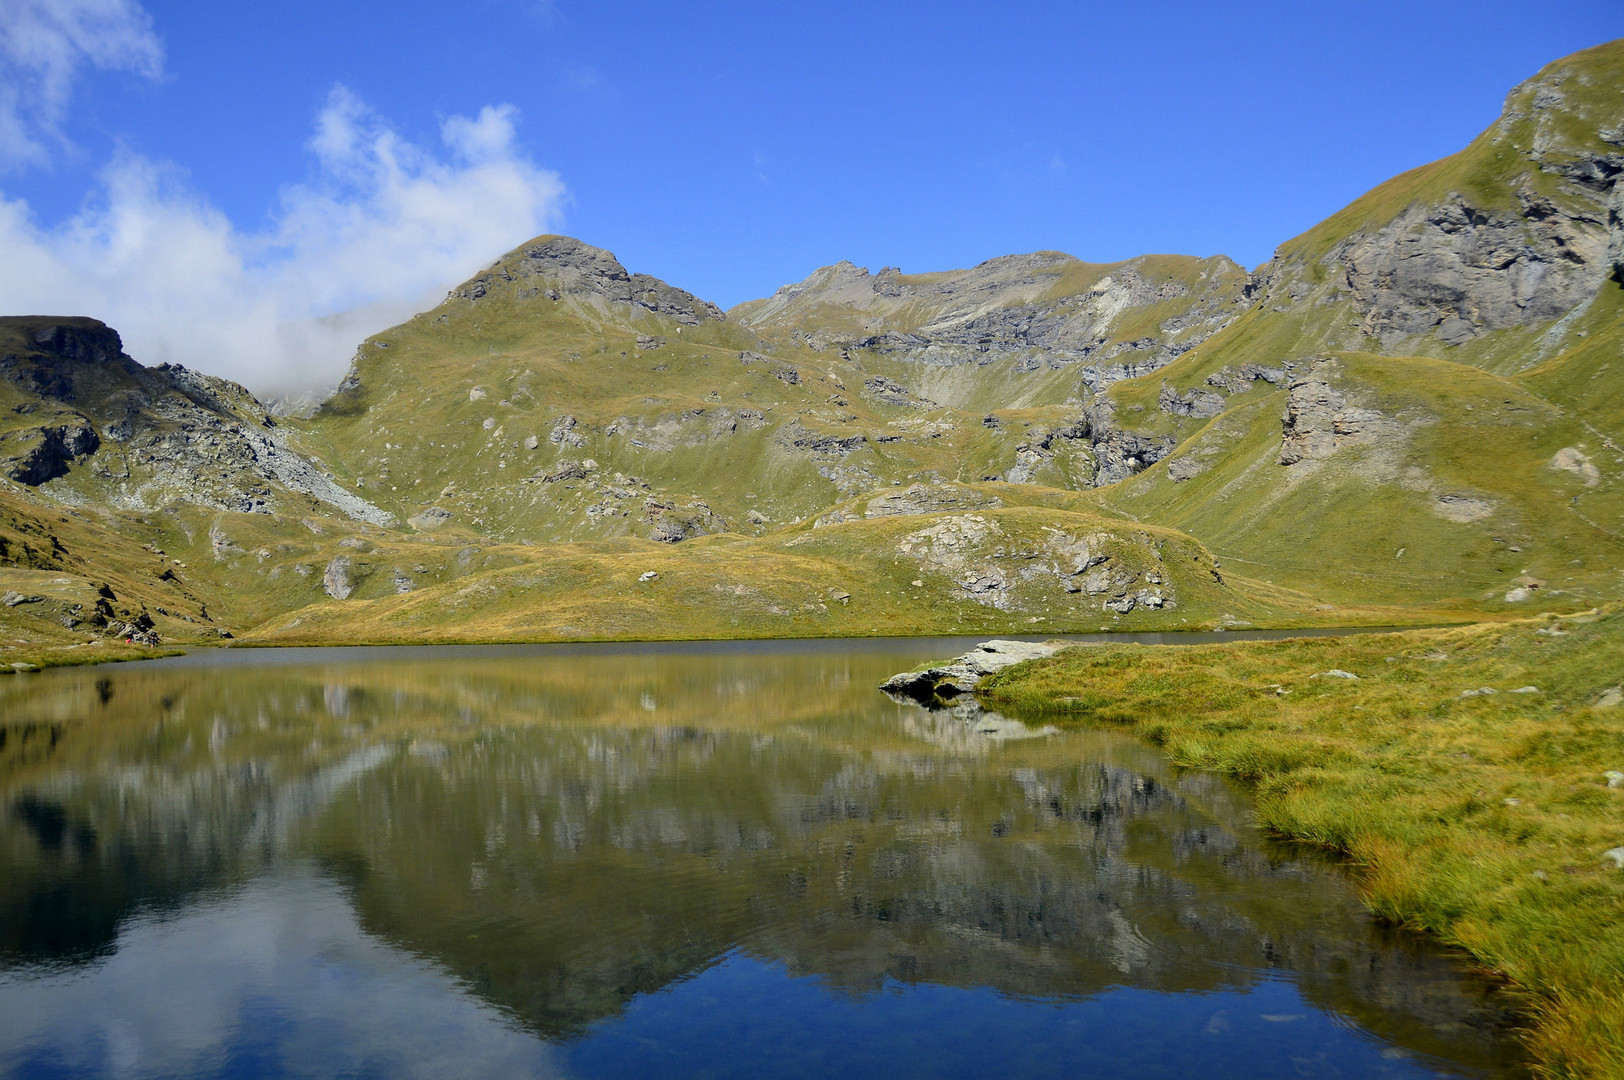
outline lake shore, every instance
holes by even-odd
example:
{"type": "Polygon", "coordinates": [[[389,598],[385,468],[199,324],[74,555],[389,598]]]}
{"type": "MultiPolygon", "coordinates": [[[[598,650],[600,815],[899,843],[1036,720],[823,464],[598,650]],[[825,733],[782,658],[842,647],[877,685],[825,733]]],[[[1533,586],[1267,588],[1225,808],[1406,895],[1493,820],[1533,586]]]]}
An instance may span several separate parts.
{"type": "Polygon", "coordinates": [[[985,704],[1026,718],[1119,725],[1163,749],[1179,766],[1226,771],[1256,786],[1260,824],[1281,836],[1344,852],[1360,869],[1366,901],[1376,914],[1460,946],[1529,995],[1528,1046],[1541,1076],[1624,1077],[1624,849],[1624,673],[1624,614],[1608,613],[1389,633],[1184,647],[1109,645],[1075,648],[989,676],[976,690],[985,704]]]}

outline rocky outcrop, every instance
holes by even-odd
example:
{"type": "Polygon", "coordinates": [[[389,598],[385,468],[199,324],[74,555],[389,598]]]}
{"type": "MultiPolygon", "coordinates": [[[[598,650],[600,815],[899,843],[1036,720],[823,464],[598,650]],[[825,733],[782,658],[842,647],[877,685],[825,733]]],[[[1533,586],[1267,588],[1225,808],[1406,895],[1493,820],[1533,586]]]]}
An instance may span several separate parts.
{"type": "Polygon", "coordinates": [[[689,325],[726,318],[718,307],[649,275],[628,273],[613,254],[568,237],[542,236],[528,243],[450,293],[451,298],[476,302],[496,291],[509,291],[519,299],[567,300],[598,305],[623,305],[689,325]]]}
{"type": "Polygon", "coordinates": [[[846,435],[815,431],[796,419],[782,426],[775,435],[775,441],[784,448],[823,457],[843,457],[863,447],[868,441],[866,436],[861,433],[846,435]]]}
{"type": "Polygon", "coordinates": [[[1107,266],[1084,263],[1056,251],[993,258],[971,269],[911,277],[889,267],[875,274],[846,262],[827,267],[769,297],[734,309],[743,324],[764,331],[796,332],[818,348],[839,348],[848,356],[862,351],[927,365],[951,366],[1009,361],[1022,373],[1084,364],[1084,383],[1096,390],[1121,378],[1154,370],[1215,333],[1242,311],[1246,273],[1228,259],[1181,259],[1175,272],[1145,257],[1107,266]],[[1153,307],[1167,309],[1154,335],[1122,336],[1125,318],[1153,307]],[[907,325],[895,325],[906,311],[907,325]]]}
{"type": "Polygon", "coordinates": [[[1433,333],[1445,344],[1458,345],[1489,331],[1552,321],[1590,298],[1615,268],[1608,255],[1611,240],[1606,202],[1585,200],[1564,205],[1524,190],[1516,212],[1486,210],[1454,193],[1441,205],[1413,207],[1373,234],[1357,233],[1338,245],[1324,260],[1339,267],[1352,302],[1363,317],[1361,331],[1391,350],[1417,334],[1433,333]]]}
{"type": "MultiPolygon", "coordinates": [[[[637,418],[620,416],[604,429],[605,436],[625,439],[632,446],[642,449],[672,451],[703,446],[743,431],[757,430],[765,426],[767,416],[761,409],[699,407],[680,412],[637,418]]],[[[571,431],[552,441],[585,447],[587,441],[572,426],[571,431]]]]}
{"type": "Polygon", "coordinates": [[[695,500],[680,504],[657,498],[647,498],[644,503],[643,516],[650,525],[650,538],[663,543],[677,543],[690,538],[729,531],[728,524],[705,503],[695,500]]]}
{"type": "Polygon", "coordinates": [[[1147,534],[1126,535],[1103,530],[1075,533],[1045,528],[1039,536],[1023,538],[1008,531],[996,513],[955,513],[941,515],[897,541],[897,554],[916,562],[922,572],[945,575],[956,590],[975,603],[1001,611],[1013,611],[1041,595],[1103,613],[1122,615],[1139,608],[1161,609],[1178,606],[1175,589],[1162,554],[1163,543],[1147,534]]]}
{"type": "Polygon", "coordinates": [[[332,599],[345,600],[354,592],[355,582],[352,576],[352,559],[346,555],[341,555],[330,561],[324,570],[323,579],[323,589],[332,599]]]}
{"type": "Polygon", "coordinates": [[[945,484],[914,484],[904,490],[881,495],[869,500],[864,510],[864,516],[870,518],[900,516],[997,508],[1003,505],[1002,500],[974,489],[945,484]]]}
{"type": "Polygon", "coordinates": [[[239,384],[168,364],[148,369],[122,353],[119,334],[93,318],[0,317],[0,367],[15,387],[47,391],[16,410],[41,419],[41,424],[0,435],[0,470],[19,482],[36,485],[74,474],[87,496],[129,508],[153,508],[177,501],[220,510],[269,513],[290,493],[317,500],[355,519],[381,525],[393,522],[391,515],[341,485],[295,446],[295,436],[277,423],[263,404],[239,384]],[[58,403],[73,402],[72,412],[58,403]]]}
{"type": "Polygon", "coordinates": [[[934,403],[915,394],[893,380],[882,376],[875,376],[864,380],[863,395],[879,404],[920,408],[934,408],[934,403]]]}
{"type": "Polygon", "coordinates": [[[1252,362],[1245,362],[1236,369],[1226,366],[1222,370],[1207,377],[1206,383],[1228,395],[1233,395],[1249,391],[1255,382],[1260,380],[1273,385],[1285,384],[1289,378],[1289,363],[1274,367],[1252,362]]]}
{"type": "Polygon", "coordinates": [[[1495,331],[1553,323],[1586,304],[1608,278],[1619,279],[1624,257],[1624,105],[1610,59],[1593,49],[1551,65],[1509,93],[1500,120],[1462,153],[1377,188],[1316,229],[1284,246],[1256,275],[1250,290],[1271,312],[1335,312],[1335,317],[1308,324],[1323,348],[1369,349],[1373,340],[1384,353],[1442,355],[1495,331]],[[1398,191],[1413,193],[1408,204],[1393,205],[1398,191]]]}
{"type": "Polygon", "coordinates": [[[100,444],[100,439],[87,420],[77,418],[63,424],[14,430],[0,435],[0,474],[25,485],[38,486],[67,473],[72,462],[94,453],[100,444]]]}
{"type": "Polygon", "coordinates": [[[1095,460],[1094,486],[1103,486],[1121,481],[1141,471],[1170,454],[1178,442],[1172,436],[1157,436],[1122,429],[1116,422],[1114,404],[1108,399],[1099,399],[1090,408],[1087,421],[1095,460]]]}
{"type": "Polygon", "coordinates": [[[1214,391],[1198,388],[1182,394],[1169,384],[1164,383],[1159,390],[1158,405],[1161,411],[1177,416],[1197,418],[1209,418],[1219,415],[1226,407],[1225,398],[1214,391]]]}
{"type": "Polygon", "coordinates": [[[1376,410],[1358,407],[1347,402],[1344,394],[1329,382],[1335,371],[1334,363],[1322,361],[1314,365],[1309,376],[1292,382],[1282,422],[1282,445],[1279,457],[1279,464],[1289,466],[1301,462],[1323,460],[1339,450],[1355,444],[1373,442],[1385,436],[1396,436],[1399,432],[1398,422],[1376,410]]]}
{"type": "Polygon", "coordinates": [[[894,675],[881,684],[880,689],[894,697],[929,705],[945,705],[953,698],[971,691],[985,676],[1018,663],[1050,656],[1066,645],[1059,642],[1029,642],[998,639],[981,643],[974,649],[940,666],[894,675]]]}

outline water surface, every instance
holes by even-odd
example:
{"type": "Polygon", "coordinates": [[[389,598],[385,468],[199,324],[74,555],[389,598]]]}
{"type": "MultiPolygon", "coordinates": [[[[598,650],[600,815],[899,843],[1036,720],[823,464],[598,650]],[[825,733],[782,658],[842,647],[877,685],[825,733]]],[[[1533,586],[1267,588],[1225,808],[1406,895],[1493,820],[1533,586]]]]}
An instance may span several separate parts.
{"type": "Polygon", "coordinates": [[[1503,1001],[1456,960],[1370,921],[1342,869],[1258,834],[1244,793],[1215,775],[1178,772],[1156,751],[1110,731],[1060,731],[1008,717],[895,703],[873,689],[887,675],[960,650],[961,642],[933,641],[233,652],[10,679],[0,692],[0,1076],[1080,1077],[1518,1076],[1503,1001]]]}

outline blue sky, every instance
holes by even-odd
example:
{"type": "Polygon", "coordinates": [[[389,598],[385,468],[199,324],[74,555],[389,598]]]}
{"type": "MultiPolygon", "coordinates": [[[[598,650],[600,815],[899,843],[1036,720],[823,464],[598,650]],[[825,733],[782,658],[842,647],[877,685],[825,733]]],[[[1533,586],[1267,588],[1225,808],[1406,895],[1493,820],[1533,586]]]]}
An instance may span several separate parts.
{"type": "Polygon", "coordinates": [[[1624,34],[1624,5],[1613,3],[998,3],[577,3],[572,0],[200,4],[193,0],[0,0],[0,243],[14,255],[0,272],[0,311],[83,311],[119,325],[138,360],[176,359],[271,390],[279,383],[335,378],[361,336],[401,317],[538,230],[564,231],[616,252],[625,263],[730,307],[842,258],[917,271],[963,266],[1005,253],[1052,247],[1101,262],[1153,251],[1229,255],[1248,265],[1391,174],[1455,151],[1495,118],[1506,90],[1553,58],[1624,34]]]}

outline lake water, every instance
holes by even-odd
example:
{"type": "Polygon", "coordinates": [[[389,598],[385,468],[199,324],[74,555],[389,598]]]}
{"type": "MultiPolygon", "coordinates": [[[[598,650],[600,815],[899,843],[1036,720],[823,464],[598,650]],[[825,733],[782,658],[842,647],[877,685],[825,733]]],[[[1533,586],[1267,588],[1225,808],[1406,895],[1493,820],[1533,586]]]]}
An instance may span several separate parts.
{"type": "Polygon", "coordinates": [[[1214,775],[1177,771],[1155,750],[1108,730],[1055,730],[1015,718],[898,704],[873,689],[886,676],[962,650],[967,641],[243,651],[14,677],[0,684],[0,1074],[9,1077],[924,1077],[1520,1077],[1504,999],[1456,959],[1370,920],[1341,867],[1258,833],[1244,791],[1214,775]]]}

